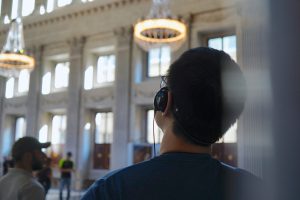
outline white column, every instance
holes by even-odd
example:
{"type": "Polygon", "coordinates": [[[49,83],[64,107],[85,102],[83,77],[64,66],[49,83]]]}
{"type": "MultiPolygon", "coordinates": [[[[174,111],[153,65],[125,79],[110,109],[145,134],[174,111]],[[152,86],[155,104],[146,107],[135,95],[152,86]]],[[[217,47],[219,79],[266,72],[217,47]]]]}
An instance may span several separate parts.
{"type": "Polygon", "coordinates": [[[42,68],[43,46],[33,47],[33,53],[35,61],[35,69],[31,72],[30,77],[30,82],[27,100],[27,104],[26,123],[26,135],[29,136],[37,137],[38,139],[38,123],[39,111],[40,101],[39,103],[41,93],[42,73],[42,68]]]}
{"type": "MultiPolygon", "coordinates": [[[[78,148],[80,145],[80,120],[81,114],[80,116],[81,104],[81,94],[83,82],[83,50],[85,42],[85,37],[79,38],[74,38],[69,42],[70,46],[70,66],[69,77],[68,96],[67,119],[66,142],[64,152],[65,155],[68,151],[72,152],[76,167],[81,164],[77,162],[80,160],[79,157],[81,154],[82,149],[78,148]]],[[[78,183],[76,183],[81,181],[77,178],[79,172],[77,172],[73,179],[75,187],[77,188],[78,183]]]]}
{"type": "Polygon", "coordinates": [[[132,32],[131,28],[120,28],[115,30],[116,42],[116,68],[114,100],[114,106],[113,110],[114,116],[114,126],[113,141],[111,149],[111,169],[114,169],[126,166],[127,165],[129,132],[130,107],[131,77],[131,45],[132,43],[131,38],[132,32]]]}
{"type": "Polygon", "coordinates": [[[67,119],[66,141],[66,145],[65,152],[70,151],[74,154],[74,160],[79,150],[77,149],[78,144],[79,127],[80,117],[80,113],[81,93],[83,78],[83,74],[82,76],[83,71],[82,67],[83,63],[83,47],[85,42],[85,38],[75,38],[70,41],[70,66],[69,77],[68,96],[67,119]]]}

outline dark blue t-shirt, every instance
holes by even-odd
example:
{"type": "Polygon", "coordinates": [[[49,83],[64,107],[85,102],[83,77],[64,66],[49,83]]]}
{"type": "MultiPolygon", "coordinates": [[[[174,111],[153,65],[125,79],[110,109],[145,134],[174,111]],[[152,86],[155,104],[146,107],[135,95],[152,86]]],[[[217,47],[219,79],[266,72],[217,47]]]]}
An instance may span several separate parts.
{"type": "Polygon", "coordinates": [[[246,171],[228,166],[221,163],[217,160],[212,158],[209,154],[177,153],[166,153],[148,161],[115,171],[96,181],[87,191],[82,200],[91,200],[95,199],[100,200],[153,200],[187,200],[198,199],[196,200],[207,199],[220,200],[253,199],[257,193],[253,187],[260,183],[259,179],[246,171]]]}

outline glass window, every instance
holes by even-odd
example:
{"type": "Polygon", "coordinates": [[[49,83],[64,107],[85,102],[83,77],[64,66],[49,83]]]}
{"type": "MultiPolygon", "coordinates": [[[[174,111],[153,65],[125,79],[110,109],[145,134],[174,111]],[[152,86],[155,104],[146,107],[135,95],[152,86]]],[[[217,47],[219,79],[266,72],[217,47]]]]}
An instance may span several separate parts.
{"type": "Polygon", "coordinates": [[[51,141],[51,151],[50,155],[54,165],[56,165],[58,164],[60,159],[63,157],[63,153],[66,139],[66,115],[54,115],[52,119],[51,136],[50,135],[51,141]]]}
{"type": "Polygon", "coordinates": [[[92,89],[93,85],[93,66],[88,66],[90,67],[86,68],[84,78],[84,89],[87,90],[92,89]]]}
{"type": "Polygon", "coordinates": [[[57,6],[60,7],[66,6],[67,5],[71,3],[73,1],[71,0],[58,0],[57,2],[57,6]]]}
{"type": "Polygon", "coordinates": [[[108,143],[112,143],[113,137],[112,139],[113,127],[113,113],[111,112],[102,112],[96,114],[95,122],[96,126],[95,135],[95,143],[98,144],[108,143]]]}
{"type": "Polygon", "coordinates": [[[39,132],[39,142],[44,143],[48,141],[48,125],[43,125],[39,132]]]}
{"type": "Polygon", "coordinates": [[[39,11],[41,15],[44,15],[46,11],[44,5],[41,5],[40,7],[40,11],[39,11]]]}
{"type": "Polygon", "coordinates": [[[42,94],[48,94],[50,93],[51,85],[51,74],[52,73],[48,72],[43,76],[42,81],[42,94]]]}
{"type": "Polygon", "coordinates": [[[18,117],[17,119],[16,117],[15,133],[15,140],[19,140],[18,139],[25,136],[26,128],[26,122],[24,117],[18,117]]]}
{"type": "Polygon", "coordinates": [[[93,155],[93,169],[109,169],[110,165],[110,148],[113,138],[112,134],[113,132],[113,113],[111,112],[102,112],[96,114],[95,121],[96,126],[95,129],[95,137],[93,155]]]}
{"type": "Polygon", "coordinates": [[[5,15],[4,20],[3,19],[4,24],[9,24],[10,23],[10,19],[9,19],[8,15],[5,15]]]}
{"type": "Polygon", "coordinates": [[[148,76],[150,77],[154,77],[158,76],[165,75],[169,67],[171,60],[171,51],[170,47],[166,46],[158,48],[154,48],[149,51],[148,58],[148,76]]]}
{"type": "Polygon", "coordinates": [[[52,120],[52,129],[51,140],[52,144],[63,144],[65,143],[66,127],[66,116],[64,115],[54,115],[54,116],[52,120]]]}
{"type": "Polygon", "coordinates": [[[12,0],[12,6],[11,15],[11,19],[14,19],[18,17],[18,12],[19,4],[19,0],[12,0]]]}
{"type": "Polygon", "coordinates": [[[153,144],[154,142],[153,134],[154,132],[155,142],[156,143],[161,143],[163,135],[163,134],[162,130],[158,127],[154,119],[154,110],[148,110],[147,113],[147,142],[153,144]]]}
{"type": "Polygon", "coordinates": [[[10,78],[6,81],[6,85],[5,96],[7,98],[12,98],[14,95],[14,84],[15,80],[12,76],[12,78],[10,78]]]}
{"type": "Polygon", "coordinates": [[[97,65],[97,81],[98,83],[113,82],[115,79],[115,55],[109,55],[107,56],[101,56],[98,58],[97,65]]]}
{"type": "Polygon", "coordinates": [[[1,13],[2,9],[2,0],[0,0],[0,16],[2,12],[1,13]]]}
{"type": "Polygon", "coordinates": [[[64,62],[66,63],[57,63],[55,68],[54,85],[55,88],[63,88],[68,86],[69,76],[69,62],[64,62]]]}
{"type": "Polygon", "coordinates": [[[35,0],[23,0],[22,5],[22,16],[27,16],[31,14],[34,10],[35,6],[35,0]]]}
{"type": "Polygon", "coordinates": [[[47,2],[47,6],[46,11],[49,13],[53,11],[54,7],[54,0],[48,0],[47,2]]]}
{"type": "Polygon", "coordinates": [[[23,92],[27,92],[29,89],[30,73],[28,70],[21,70],[18,81],[18,92],[23,93],[23,92]]]}
{"type": "Polygon", "coordinates": [[[208,47],[214,48],[220,50],[222,50],[229,54],[232,58],[232,59],[236,61],[236,35],[231,35],[229,36],[220,37],[210,38],[208,40],[208,47]]]}

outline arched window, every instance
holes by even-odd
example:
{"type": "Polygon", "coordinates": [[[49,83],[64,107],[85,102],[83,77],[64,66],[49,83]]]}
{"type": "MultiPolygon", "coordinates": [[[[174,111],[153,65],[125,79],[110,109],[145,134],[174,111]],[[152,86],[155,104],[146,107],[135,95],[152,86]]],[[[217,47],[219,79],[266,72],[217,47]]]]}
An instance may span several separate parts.
{"type": "Polygon", "coordinates": [[[35,6],[35,0],[23,0],[22,3],[22,16],[27,16],[31,14],[34,10],[35,6]]]}
{"type": "Polygon", "coordinates": [[[45,74],[44,75],[42,79],[42,94],[49,94],[51,89],[51,74],[52,73],[48,72],[45,74]]]}
{"type": "Polygon", "coordinates": [[[84,82],[84,88],[85,90],[89,90],[92,89],[93,85],[93,66],[89,66],[85,71],[84,82]]]}
{"type": "Polygon", "coordinates": [[[107,56],[101,56],[98,58],[97,65],[97,81],[98,83],[113,82],[115,79],[115,55],[109,55],[107,56]]]}
{"type": "Polygon", "coordinates": [[[18,84],[18,92],[22,93],[23,92],[27,92],[29,90],[29,86],[30,74],[28,70],[21,70],[19,77],[18,84]]]}
{"type": "Polygon", "coordinates": [[[57,6],[60,7],[66,6],[67,5],[71,3],[73,1],[71,0],[58,0],[57,2],[57,6]]]}
{"type": "Polygon", "coordinates": [[[55,69],[55,74],[54,79],[55,77],[54,84],[55,88],[63,88],[68,86],[69,78],[69,62],[64,62],[66,63],[57,63],[55,69]]]}
{"type": "Polygon", "coordinates": [[[49,13],[53,11],[54,7],[54,0],[48,0],[47,3],[46,11],[49,13]]]}
{"type": "Polygon", "coordinates": [[[1,13],[2,9],[2,0],[0,0],[0,16],[2,12],[1,13]]]}
{"type": "Polygon", "coordinates": [[[12,0],[12,6],[11,15],[11,19],[14,19],[18,17],[18,12],[19,4],[19,0],[12,0]]]}
{"type": "Polygon", "coordinates": [[[14,95],[14,84],[15,80],[12,76],[12,78],[9,78],[6,83],[6,87],[5,96],[7,98],[12,98],[14,95]]]}

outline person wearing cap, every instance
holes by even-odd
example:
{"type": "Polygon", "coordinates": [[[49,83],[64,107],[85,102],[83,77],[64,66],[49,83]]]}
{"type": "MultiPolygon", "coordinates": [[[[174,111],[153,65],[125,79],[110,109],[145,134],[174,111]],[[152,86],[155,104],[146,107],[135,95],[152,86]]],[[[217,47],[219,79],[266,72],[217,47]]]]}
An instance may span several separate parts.
{"type": "Polygon", "coordinates": [[[18,200],[16,199],[25,200],[41,200],[45,199],[45,195],[44,190],[41,184],[33,177],[32,172],[38,170],[42,169],[44,163],[46,158],[45,154],[40,150],[50,146],[50,142],[45,143],[41,143],[35,138],[26,136],[17,140],[14,144],[12,148],[12,156],[15,162],[15,168],[10,169],[8,173],[0,179],[0,199],[7,200],[18,200]]]}
{"type": "Polygon", "coordinates": [[[259,193],[254,186],[261,184],[260,179],[244,170],[229,166],[215,159],[210,155],[211,145],[218,141],[231,126],[235,123],[243,109],[246,96],[246,86],[244,77],[238,65],[225,52],[204,47],[187,50],[170,66],[167,75],[162,78],[161,87],[154,99],[155,121],[164,134],[160,147],[160,155],[144,162],[115,171],[96,181],[86,192],[81,200],[106,199],[139,200],[163,200],[167,199],[178,200],[194,200],[199,199],[208,200],[253,200],[259,193]]]}

